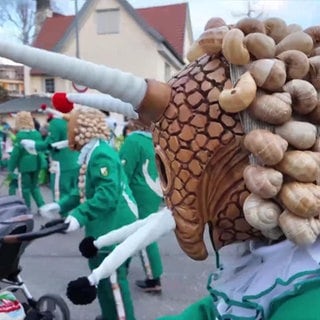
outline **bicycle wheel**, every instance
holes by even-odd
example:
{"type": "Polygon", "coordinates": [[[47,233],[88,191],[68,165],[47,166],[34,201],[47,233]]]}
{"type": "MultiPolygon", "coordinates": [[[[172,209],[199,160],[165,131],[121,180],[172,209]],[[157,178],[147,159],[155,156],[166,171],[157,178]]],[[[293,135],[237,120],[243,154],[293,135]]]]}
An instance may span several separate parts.
{"type": "Polygon", "coordinates": [[[37,302],[36,307],[39,312],[48,313],[52,316],[52,319],[57,320],[70,320],[70,312],[68,307],[66,303],[61,296],[54,294],[47,294],[42,296],[41,296],[37,302]]]}

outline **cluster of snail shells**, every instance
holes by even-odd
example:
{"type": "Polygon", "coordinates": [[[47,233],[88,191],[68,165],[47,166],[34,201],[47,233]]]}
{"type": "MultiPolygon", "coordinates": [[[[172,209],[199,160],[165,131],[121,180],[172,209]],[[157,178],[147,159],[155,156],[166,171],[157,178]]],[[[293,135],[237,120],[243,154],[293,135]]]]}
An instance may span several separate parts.
{"type": "Polygon", "coordinates": [[[221,18],[212,18],[207,23],[204,31],[193,44],[187,56],[191,62],[205,54],[214,55],[223,55],[232,68],[242,69],[242,74],[234,83],[234,87],[222,90],[219,97],[219,104],[226,112],[238,113],[242,116],[246,115],[255,125],[250,125],[250,129],[244,128],[246,133],[243,143],[244,147],[251,153],[250,164],[244,171],[243,175],[246,186],[251,193],[246,200],[243,208],[245,217],[249,224],[261,231],[266,237],[276,240],[283,236],[300,245],[310,244],[314,242],[320,233],[320,185],[320,140],[317,134],[317,127],[320,123],[320,102],[318,96],[320,85],[320,26],[311,27],[304,30],[298,25],[288,25],[281,18],[269,18],[262,21],[252,18],[244,18],[234,25],[229,27],[221,18]]]}
{"type": "Polygon", "coordinates": [[[15,129],[19,131],[20,130],[32,130],[36,127],[34,127],[34,122],[31,113],[26,111],[21,111],[17,113],[15,119],[15,129]]]}
{"type": "Polygon", "coordinates": [[[82,146],[88,143],[92,138],[108,139],[109,137],[110,131],[105,120],[106,116],[100,111],[92,108],[87,107],[78,108],[75,112],[77,113],[76,117],[76,121],[75,125],[73,129],[74,133],[74,139],[78,146],[82,146]]]}

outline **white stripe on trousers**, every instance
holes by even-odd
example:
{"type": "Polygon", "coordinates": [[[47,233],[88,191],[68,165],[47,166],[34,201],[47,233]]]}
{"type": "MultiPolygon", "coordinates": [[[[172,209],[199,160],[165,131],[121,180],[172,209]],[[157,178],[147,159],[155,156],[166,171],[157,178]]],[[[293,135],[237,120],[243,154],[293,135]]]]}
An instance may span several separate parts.
{"type": "Polygon", "coordinates": [[[110,280],[112,288],[113,294],[115,301],[118,318],[118,320],[126,320],[126,318],[123,300],[122,297],[119,283],[117,281],[117,272],[115,272],[110,276],[110,280]]]}
{"type": "Polygon", "coordinates": [[[146,250],[144,249],[139,252],[142,263],[146,274],[147,279],[151,280],[152,278],[153,280],[153,275],[152,273],[150,261],[146,250]]]}

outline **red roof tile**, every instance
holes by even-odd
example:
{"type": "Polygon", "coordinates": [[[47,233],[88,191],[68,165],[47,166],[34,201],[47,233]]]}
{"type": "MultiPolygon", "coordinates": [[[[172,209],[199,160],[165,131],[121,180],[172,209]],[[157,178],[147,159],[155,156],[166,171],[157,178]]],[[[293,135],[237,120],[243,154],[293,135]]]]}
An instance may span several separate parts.
{"type": "MultiPolygon", "coordinates": [[[[67,29],[73,21],[74,16],[64,16],[59,14],[53,13],[52,17],[46,19],[38,35],[33,44],[33,46],[39,48],[48,50],[52,50],[59,41],[63,36],[67,29]]],[[[33,68],[32,67],[31,74],[34,75],[38,75],[43,74],[43,71],[33,68]]]]}
{"type": "Polygon", "coordinates": [[[67,29],[73,21],[74,16],[65,16],[58,14],[54,13],[52,17],[46,19],[44,23],[38,36],[33,44],[34,47],[36,47],[48,50],[52,50],[54,47],[63,36],[67,29]]]}
{"type": "MultiPolygon", "coordinates": [[[[187,6],[186,2],[181,4],[136,9],[137,14],[149,25],[159,32],[171,45],[182,58],[183,56],[184,33],[187,14],[187,6]]],[[[62,38],[64,34],[73,21],[74,16],[66,16],[54,13],[52,17],[46,19],[41,29],[41,30],[33,44],[34,47],[40,48],[52,51],[55,46],[62,38]]],[[[34,75],[44,73],[39,70],[33,68],[31,72],[34,75]]]]}
{"type": "Polygon", "coordinates": [[[159,32],[171,45],[181,57],[183,57],[184,37],[185,28],[187,15],[187,3],[182,3],[180,4],[169,5],[163,6],[153,7],[136,9],[136,11],[148,24],[159,32]]]}

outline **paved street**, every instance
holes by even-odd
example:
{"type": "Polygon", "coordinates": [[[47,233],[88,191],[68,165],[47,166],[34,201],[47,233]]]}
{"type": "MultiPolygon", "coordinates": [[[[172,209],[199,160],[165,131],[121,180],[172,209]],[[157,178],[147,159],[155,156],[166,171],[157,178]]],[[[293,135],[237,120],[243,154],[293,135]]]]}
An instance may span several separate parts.
{"type": "MultiPolygon", "coordinates": [[[[162,315],[178,313],[191,303],[207,294],[206,287],[207,279],[214,266],[214,258],[212,251],[208,259],[202,262],[193,261],[184,254],[177,244],[174,233],[165,236],[158,242],[160,247],[165,271],[162,280],[163,292],[159,295],[152,295],[141,292],[134,284],[135,280],[144,278],[143,270],[138,257],[134,257],[130,267],[129,277],[137,320],[152,320],[162,315]]],[[[78,245],[83,236],[82,230],[67,234],[57,234],[34,241],[29,245],[21,258],[22,271],[21,275],[32,294],[37,298],[46,293],[60,294],[65,300],[70,308],[72,320],[90,320],[100,313],[97,301],[87,306],[74,306],[65,295],[66,287],[69,281],[89,274],[86,260],[78,253],[78,245]]],[[[45,186],[41,189],[47,202],[51,202],[50,190],[45,186]]],[[[35,215],[35,230],[45,221],[40,217],[35,215]]],[[[7,193],[6,187],[2,185],[0,189],[0,196],[7,193]]],[[[208,246],[210,250],[210,242],[207,241],[208,246]]]]}

